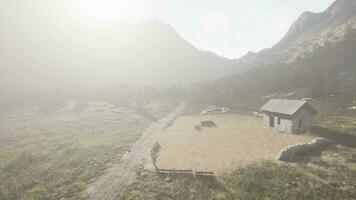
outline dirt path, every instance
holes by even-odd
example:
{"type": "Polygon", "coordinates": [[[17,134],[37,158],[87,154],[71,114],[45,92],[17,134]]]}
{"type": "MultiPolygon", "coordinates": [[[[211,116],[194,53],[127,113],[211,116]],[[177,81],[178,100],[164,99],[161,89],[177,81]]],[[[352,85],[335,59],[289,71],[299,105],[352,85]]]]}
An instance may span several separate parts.
{"type": "Polygon", "coordinates": [[[131,183],[135,180],[136,176],[136,170],[145,158],[150,151],[152,147],[156,141],[154,136],[158,131],[162,129],[179,115],[184,109],[186,104],[182,101],[178,107],[170,114],[166,117],[157,122],[152,123],[144,132],[140,138],[132,147],[131,151],[127,153],[122,157],[120,161],[108,170],[106,174],[102,176],[97,180],[87,189],[88,199],[91,200],[110,200],[115,199],[117,194],[119,194],[122,187],[131,183]]]}

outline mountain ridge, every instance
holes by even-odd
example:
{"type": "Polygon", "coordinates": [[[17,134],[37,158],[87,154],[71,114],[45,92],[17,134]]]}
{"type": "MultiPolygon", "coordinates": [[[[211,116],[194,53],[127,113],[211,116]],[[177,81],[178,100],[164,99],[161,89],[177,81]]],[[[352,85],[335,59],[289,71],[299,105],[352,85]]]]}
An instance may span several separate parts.
{"type": "MultiPolygon", "coordinates": [[[[275,63],[290,63],[295,62],[308,56],[318,49],[324,47],[326,43],[333,43],[338,42],[332,38],[337,33],[346,26],[348,26],[353,23],[356,16],[356,0],[337,0],[324,11],[319,13],[315,13],[307,11],[303,12],[299,18],[292,24],[284,37],[271,48],[267,48],[257,53],[248,54],[238,59],[241,62],[256,66],[261,65],[267,65],[275,63]]],[[[348,32],[353,30],[349,29],[344,31],[348,32]]]]}

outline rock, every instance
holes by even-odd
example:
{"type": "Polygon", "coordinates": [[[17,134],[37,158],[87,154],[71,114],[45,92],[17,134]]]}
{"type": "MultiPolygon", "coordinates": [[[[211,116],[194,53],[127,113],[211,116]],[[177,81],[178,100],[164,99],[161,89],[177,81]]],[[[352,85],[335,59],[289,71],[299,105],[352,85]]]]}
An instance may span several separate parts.
{"type": "Polygon", "coordinates": [[[285,147],[285,148],[281,150],[279,154],[277,155],[276,160],[285,161],[291,161],[294,157],[298,156],[302,156],[302,155],[328,146],[332,144],[332,141],[328,139],[324,138],[315,138],[311,143],[303,144],[297,144],[285,147]]]}
{"type": "Polygon", "coordinates": [[[293,182],[290,183],[290,185],[295,187],[296,185],[297,187],[297,183],[293,181],[293,182]]]}
{"type": "Polygon", "coordinates": [[[339,183],[338,183],[335,181],[331,181],[330,183],[329,181],[329,185],[335,187],[339,187],[339,183]]]}
{"type": "Polygon", "coordinates": [[[347,108],[350,110],[356,110],[356,106],[352,106],[352,107],[347,108]]]}
{"type": "Polygon", "coordinates": [[[201,131],[202,129],[203,128],[199,125],[195,125],[197,126],[194,126],[194,129],[198,131],[201,131]]]}

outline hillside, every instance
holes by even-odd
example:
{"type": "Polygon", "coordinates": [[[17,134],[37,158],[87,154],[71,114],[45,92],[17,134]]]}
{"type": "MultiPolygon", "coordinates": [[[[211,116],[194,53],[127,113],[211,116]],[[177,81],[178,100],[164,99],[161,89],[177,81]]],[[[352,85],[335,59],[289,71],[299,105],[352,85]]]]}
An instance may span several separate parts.
{"type": "MultiPolygon", "coordinates": [[[[239,62],[247,63],[251,65],[279,63],[293,63],[312,55],[314,52],[328,44],[334,44],[346,39],[347,34],[348,35],[356,29],[356,1],[352,0],[337,0],[327,9],[322,13],[305,12],[293,23],[284,37],[274,46],[272,48],[266,49],[258,53],[251,53],[241,58],[239,62]]],[[[349,39],[355,40],[355,37],[349,39]]]]}
{"type": "Polygon", "coordinates": [[[286,35],[276,45],[269,49],[266,49],[258,53],[250,53],[238,60],[238,62],[251,68],[243,73],[233,75],[225,79],[206,84],[207,85],[193,87],[195,96],[200,101],[204,101],[208,103],[229,106],[247,104],[249,108],[256,109],[262,104],[270,98],[289,98],[298,99],[308,97],[324,100],[332,99],[337,102],[343,102],[343,107],[352,106],[356,98],[356,59],[355,55],[356,43],[356,1],[352,0],[337,0],[325,11],[321,13],[304,12],[300,18],[295,21],[286,35]]]}
{"type": "Polygon", "coordinates": [[[169,25],[165,24],[158,20],[152,20],[136,24],[127,24],[116,21],[100,20],[84,16],[78,16],[78,13],[66,8],[64,12],[61,8],[61,3],[51,4],[41,0],[37,0],[35,5],[19,0],[0,3],[0,57],[0,85],[2,90],[36,88],[53,88],[59,86],[75,85],[96,86],[110,86],[122,83],[137,85],[143,85],[147,84],[158,85],[187,84],[192,81],[216,79],[238,71],[233,60],[220,57],[210,52],[201,51],[186,41],[169,25]]]}

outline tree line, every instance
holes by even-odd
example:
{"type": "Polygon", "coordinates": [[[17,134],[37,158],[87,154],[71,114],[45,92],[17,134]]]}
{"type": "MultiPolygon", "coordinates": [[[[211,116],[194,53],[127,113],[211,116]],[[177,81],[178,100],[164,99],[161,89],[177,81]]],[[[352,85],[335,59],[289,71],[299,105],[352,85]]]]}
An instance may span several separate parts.
{"type": "MultiPolygon", "coordinates": [[[[321,99],[336,95],[345,87],[341,82],[340,77],[345,70],[347,72],[346,76],[350,76],[349,85],[356,87],[356,56],[354,56],[356,45],[356,40],[348,39],[336,44],[329,43],[324,46],[319,48],[305,56],[292,63],[277,63],[255,67],[243,73],[233,75],[219,80],[196,83],[191,86],[190,90],[192,98],[198,101],[210,104],[225,106],[231,106],[239,102],[252,102],[257,100],[266,95],[288,91],[302,90],[306,91],[306,97],[321,99]]],[[[351,91],[356,98],[355,92],[356,88],[351,88],[351,91]]]]}

